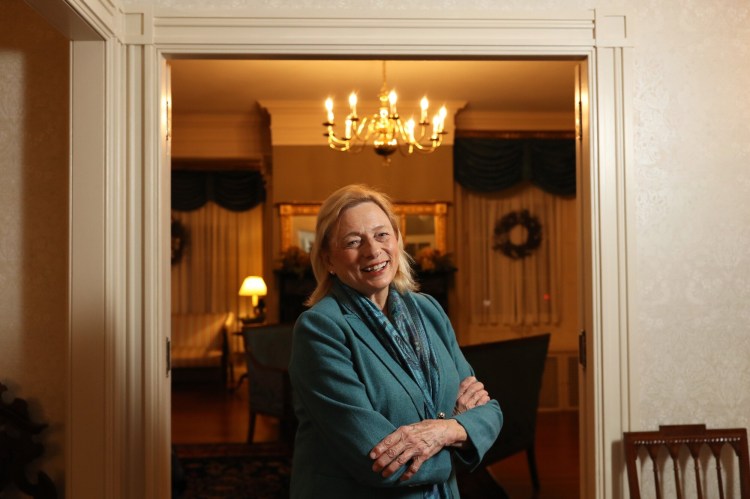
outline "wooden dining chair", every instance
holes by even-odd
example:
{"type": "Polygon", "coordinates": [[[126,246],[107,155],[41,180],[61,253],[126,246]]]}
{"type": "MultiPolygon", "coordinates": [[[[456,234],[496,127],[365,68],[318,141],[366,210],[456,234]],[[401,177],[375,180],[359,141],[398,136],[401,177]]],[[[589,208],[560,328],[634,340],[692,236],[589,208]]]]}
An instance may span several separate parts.
{"type": "Polygon", "coordinates": [[[724,499],[726,491],[731,489],[724,484],[724,473],[722,469],[722,451],[727,446],[733,450],[732,456],[736,457],[739,480],[739,495],[735,493],[731,497],[750,498],[750,467],[748,455],[748,440],[746,428],[720,429],[707,429],[703,423],[690,425],[660,425],[658,431],[625,432],[623,440],[626,460],[626,469],[631,499],[641,499],[641,485],[644,477],[638,475],[639,462],[642,457],[651,463],[656,498],[661,499],[665,493],[664,489],[665,473],[669,473],[668,464],[671,457],[675,494],[676,499],[685,498],[685,490],[689,482],[690,468],[680,461],[680,454],[689,454],[693,461],[693,470],[696,494],[699,499],[716,497],[724,499]],[[716,481],[709,480],[709,461],[712,455],[715,463],[716,481]],[[711,491],[706,490],[711,485],[711,491]]]}

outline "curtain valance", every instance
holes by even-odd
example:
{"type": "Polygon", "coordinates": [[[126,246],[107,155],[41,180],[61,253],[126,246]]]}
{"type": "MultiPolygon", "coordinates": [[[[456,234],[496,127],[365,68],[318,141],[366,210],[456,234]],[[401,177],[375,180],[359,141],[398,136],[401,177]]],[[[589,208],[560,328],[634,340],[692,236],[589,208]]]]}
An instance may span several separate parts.
{"type": "Polygon", "coordinates": [[[191,211],[202,208],[209,200],[226,209],[237,212],[250,210],[265,200],[266,192],[263,178],[259,171],[206,171],[172,170],[171,200],[172,209],[178,211],[191,211]]]}
{"type": "Polygon", "coordinates": [[[454,144],[454,180],[465,188],[476,192],[495,192],[512,187],[524,181],[528,181],[549,193],[560,195],[576,195],[576,171],[575,140],[566,138],[556,139],[522,138],[518,139],[462,137],[456,137],[454,144]]]}

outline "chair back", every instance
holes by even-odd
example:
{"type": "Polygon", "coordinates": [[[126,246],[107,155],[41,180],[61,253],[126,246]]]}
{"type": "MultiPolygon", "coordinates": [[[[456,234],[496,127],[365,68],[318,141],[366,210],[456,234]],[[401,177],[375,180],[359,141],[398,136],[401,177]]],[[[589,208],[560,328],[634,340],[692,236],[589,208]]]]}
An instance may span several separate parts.
{"type": "Polygon", "coordinates": [[[246,351],[248,351],[252,354],[252,358],[262,366],[279,368],[287,370],[291,355],[293,324],[276,324],[274,325],[267,325],[244,328],[243,333],[246,351]]]}
{"type": "Polygon", "coordinates": [[[641,486],[647,482],[645,474],[639,477],[638,469],[642,468],[644,473],[652,472],[655,497],[659,499],[665,496],[683,499],[690,490],[689,497],[708,498],[717,498],[733,497],[750,498],[750,470],[747,432],[746,428],[720,429],[707,429],[704,424],[686,425],[661,425],[657,431],[625,432],[623,442],[625,450],[627,478],[631,499],[641,499],[641,486]],[[642,467],[638,466],[642,459],[646,464],[642,467]],[[734,486],[739,482],[739,492],[734,486]],[[710,461],[714,461],[714,466],[710,466],[710,461]],[[733,474],[738,470],[739,477],[733,474]],[[711,476],[713,469],[716,477],[711,476]],[[670,489],[674,486],[674,494],[670,489]],[[727,464],[733,465],[727,469],[727,464]],[[728,491],[734,492],[726,495],[728,491]]]}
{"type": "Polygon", "coordinates": [[[477,377],[485,386],[491,397],[499,401],[504,418],[503,428],[497,440],[484,456],[483,463],[488,465],[519,452],[532,450],[535,442],[536,420],[543,374],[550,337],[550,333],[522,338],[461,347],[465,357],[473,369],[477,377]]]}
{"type": "Polygon", "coordinates": [[[253,412],[261,413],[279,417],[288,417],[291,411],[291,392],[288,371],[288,365],[290,360],[293,324],[288,324],[250,327],[242,330],[245,344],[245,355],[248,375],[249,403],[253,412]]]}

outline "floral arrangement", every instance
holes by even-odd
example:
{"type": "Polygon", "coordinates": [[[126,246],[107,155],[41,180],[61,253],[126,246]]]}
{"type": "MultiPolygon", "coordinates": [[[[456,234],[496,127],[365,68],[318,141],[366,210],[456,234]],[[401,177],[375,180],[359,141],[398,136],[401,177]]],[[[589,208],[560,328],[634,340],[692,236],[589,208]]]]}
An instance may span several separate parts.
{"type": "Polygon", "coordinates": [[[301,278],[311,272],[311,267],[310,254],[297,246],[291,246],[282,252],[280,263],[280,270],[283,272],[296,274],[301,278]]]}
{"type": "Polygon", "coordinates": [[[456,270],[452,260],[452,255],[449,253],[442,253],[441,251],[428,246],[419,250],[414,258],[416,266],[416,270],[423,272],[451,272],[456,270]]]}

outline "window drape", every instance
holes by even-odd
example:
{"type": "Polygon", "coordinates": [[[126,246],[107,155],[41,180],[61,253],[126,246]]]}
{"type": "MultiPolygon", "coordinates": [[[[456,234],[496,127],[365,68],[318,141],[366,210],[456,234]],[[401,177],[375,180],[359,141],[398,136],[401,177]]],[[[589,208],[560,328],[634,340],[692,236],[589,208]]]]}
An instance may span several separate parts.
{"type": "MultiPolygon", "coordinates": [[[[560,210],[561,204],[573,202],[576,189],[576,169],[575,140],[563,134],[551,137],[543,132],[518,136],[513,133],[492,132],[484,136],[457,136],[454,145],[454,178],[456,182],[456,209],[461,242],[457,251],[459,268],[466,269],[465,289],[469,290],[468,301],[463,313],[463,320],[474,326],[504,325],[509,326],[524,326],[554,324],[560,321],[560,264],[562,252],[561,217],[566,210],[560,210]],[[540,247],[524,258],[514,260],[494,248],[496,225],[507,214],[526,210],[541,223],[542,241],[540,247]]],[[[519,244],[526,240],[527,234],[523,227],[517,225],[510,233],[512,243],[519,244]]]]}
{"type": "MultiPolygon", "coordinates": [[[[457,252],[459,268],[467,270],[465,287],[468,291],[464,312],[468,314],[468,323],[473,326],[490,326],[495,325],[518,326],[556,324],[560,319],[559,301],[562,285],[560,281],[561,242],[560,204],[572,201],[545,192],[535,186],[527,184],[501,193],[478,193],[459,187],[457,191],[457,215],[461,232],[459,239],[462,243],[457,252]],[[542,243],[529,257],[514,260],[494,249],[496,224],[507,213],[527,209],[542,225],[542,243]]],[[[511,232],[511,241],[517,244],[525,240],[526,230],[517,225],[511,232]]]]}
{"type": "Polygon", "coordinates": [[[249,301],[237,295],[244,277],[251,275],[262,275],[263,267],[262,251],[263,245],[263,209],[262,205],[246,211],[236,212],[225,209],[212,202],[208,202],[201,208],[188,212],[173,211],[171,216],[182,224],[186,232],[186,243],[181,260],[171,267],[171,307],[173,313],[209,313],[232,312],[237,316],[247,314],[249,301]]]}

